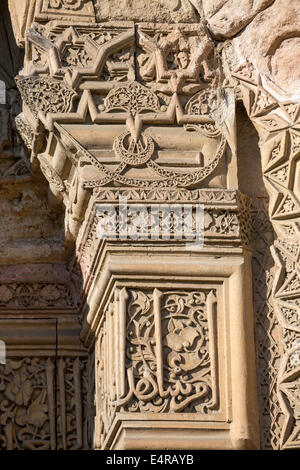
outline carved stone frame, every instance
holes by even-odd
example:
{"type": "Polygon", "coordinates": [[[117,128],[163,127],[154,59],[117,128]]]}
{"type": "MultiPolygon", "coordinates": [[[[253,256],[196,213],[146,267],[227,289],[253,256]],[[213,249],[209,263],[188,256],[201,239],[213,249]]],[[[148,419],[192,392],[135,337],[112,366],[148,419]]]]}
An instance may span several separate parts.
{"type": "Polygon", "coordinates": [[[259,447],[259,442],[255,368],[255,358],[253,328],[253,314],[251,292],[251,255],[246,251],[235,254],[216,257],[208,254],[204,257],[190,256],[175,256],[165,253],[158,256],[153,254],[146,264],[142,257],[132,253],[129,257],[108,253],[100,271],[96,274],[84,310],[88,312],[83,325],[82,338],[92,350],[102,327],[103,313],[116,289],[128,286],[174,287],[186,285],[187,289],[204,286],[216,288],[219,296],[217,318],[224,326],[224,330],[218,329],[220,334],[218,355],[223,357],[223,366],[225,370],[219,375],[221,387],[220,391],[224,407],[223,412],[214,421],[188,413],[169,414],[118,413],[104,444],[100,444],[98,435],[95,436],[95,447],[110,449],[161,449],[162,447],[178,449],[253,449],[259,447]],[[180,262],[181,274],[178,274],[178,262],[180,262]]]}

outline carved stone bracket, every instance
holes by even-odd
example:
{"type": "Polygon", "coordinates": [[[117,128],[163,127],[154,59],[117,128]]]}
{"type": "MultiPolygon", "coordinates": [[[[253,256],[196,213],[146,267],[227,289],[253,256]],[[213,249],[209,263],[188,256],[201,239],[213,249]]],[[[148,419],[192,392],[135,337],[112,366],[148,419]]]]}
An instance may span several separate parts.
{"type": "Polygon", "coordinates": [[[89,285],[90,280],[94,277],[99,257],[107,245],[116,247],[121,244],[126,244],[126,249],[130,250],[132,246],[152,246],[157,248],[167,242],[180,250],[187,251],[197,251],[197,241],[200,234],[197,230],[197,213],[199,206],[203,207],[203,226],[199,227],[203,241],[203,249],[212,249],[217,244],[221,252],[233,250],[239,247],[250,247],[251,225],[251,201],[244,195],[236,191],[208,189],[190,191],[177,189],[172,190],[164,189],[143,190],[139,189],[98,188],[94,193],[89,204],[89,216],[79,232],[77,239],[77,248],[76,263],[80,265],[84,284],[89,285]],[[148,211],[145,215],[147,222],[144,229],[133,239],[130,234],[130,225],[136,226],[135,217],[140,216],[141,209],[148,211]],[[109,215],[113,211],[111,222],[112,234],[107,233],[104,238],[99,231],[99,227],[109,215]],[[157,207],[161,217],[155,235],[151,232],[150,218],[157,207]],[[121,209],[126,212],[126,234],[125,238],[120,237],[121,209]],[[193,221],[187,233],[183,228],[185,213],[189,209],[193,221]],[[167,206],[170,211],[170,219],[164,219],[164,210],[167,206]],[[180,223],[182,237],[175,236],[180,223]],[[168,238],[164,237],[167,230],[168,238]]]}

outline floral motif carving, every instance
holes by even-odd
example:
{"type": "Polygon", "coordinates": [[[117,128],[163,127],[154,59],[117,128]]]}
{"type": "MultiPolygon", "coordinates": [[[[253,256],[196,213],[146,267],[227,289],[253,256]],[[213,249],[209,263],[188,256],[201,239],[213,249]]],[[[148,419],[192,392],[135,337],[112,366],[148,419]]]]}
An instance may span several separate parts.
{"type": "Polygon", "coordinates": [[[74,46],[68,48],[63,58],[62,66],[66,67],[70,67],[68,66],[75,67],[87,67],[91,64],[93,59],[93,55],[88,53],[84,46],[74,46]]]}
{"type": "MultiPolygon", "coordinates": [[[[300,374],[297,362],[293,359],[298,355],[296,346],[300,332],[297,323],[299,317],[300,277],[299,273],[300,247],[299,239],[300,233],[298,222],[300,211],[297,170],[299,155],[299,148],[293,144],[299,137],[300,102],[292,102],[283,94],[279,100],[276,92],[272,93],[272,86],[265,77],[251,74],[245,75],[239,68],[233,75],[240,80],[243,96],[247,111],[257,129],[260,136],[260,145],[262,157],[262,166],[265,183],[271,197],[269,210],[274,230],[278,237],[271,249],[272,255],[275,262],[275,272],[272,282],[272,305],[276,314],[278,324],[276,332],[277,341],[282,341],[283,350],[280,354],[278,345],[272,344],[272,362],[269,366],[272,378],[271,395],[274,403],[271,415],[271,431],[267,435],[266,445],[275,448],[294,448],[299,446],[299,434],[300,422],[297,410],[299,405],[298,384],[300,374]],[[274,363],[280,358],[280,368],[275,368],[274,363]],[[277,378],[277,391],[275,388],[277,378]]],[[[275,320],[271,316],[270,321],[275,325],[275,320]]],[[[272,337],[269,329],[268,336],[272,337]]]]}
{"type": "Polygon", "coordinates": [[[49,406],[48,397],[51,389],[53,398],[54,386],[53,375],[54,365],[51,359],[45,359],[35,358],[33,359],[25,359],[13,360],[9,359],[6,365],[0,365],[0,394],[1,408],[0,431],[0,448],[10,450],[19,449],[36,450],[46,450],[51,448],[51,429],[53,417],[49,412],[49,406]]]}
{"type": "Polygon", "coordinates": [[[70,111],[72,107],[73,100],[76,95],[76,93],[62,82],[48,77],[47,78],[39,77],[22,77],[20,76],[16,78],[17,85],[24,101],[28,106],[34,116],[37,117],[39,111],[45,114],[48,113],[64,113],[70,111]]]}
{"type": "Polygon", "coordinates": [[[104,437],[113,419],[116,409],[124,412],[167,413],[199,413],[208,414],[218,407],[218,398],[216,369],[217,365],[215,336],[216,332],[216,299],[214,290],[203,290],[186,292],[180,291],[162,291],[155,289],[151,292],[123,288],[119,293],[118,301],[110,304],[106,314],[107,328],[113,328],[113,333],[105,329],[101,332],[98,344],[99,407],[101,407],[102,433],[104,437]],[[103,359],[108,352],[103,350],[110,344],[109,334],[113,334],[115,339],[121,347],[113,353],[119,368],[116,372],[117,382],[111,380],[108,385],[104,377],[106,366],[103,359]]]}
{"type": "Polygon", "coordinates": [[[0,283],[0,308],[30,308],[34,307],[55,308],[72,307],[74,306],[71,292],[69,286],[64,284],[46,283],[0,283]]]}
{"type": "Polygon", "coordinates": [[[110,92],[105,99],[103,111],[108,112],[114,110],[122,110],[130,113],[134,116],[144,111],[151,111],[155,112],[160,110],[160,105],[158,97],[148,89],[137,82],[133,82],[129,84],[130,85],[117,87],[110,92]]]}
{"type": "Polygon", "coordinates": [[[127,397],[120,400],[123,406],[130,411],[166,412],[199,411],[205,412],[215,405],[213,398],[213,387],[211,373],[211,360],[209,348],[209,326],[212,327],[213,319],[208,317],[213,313],[207,311],[207,294],[203,292],[182,293],[170,292],[163,293],[154,291],[152,302],[158,301],[158,296],[162,296],[161,300],[160,311],[151,313],[151,298],[142,292],[130,292],[131,296],[128,305],[127,342],[127,357],[130,358],[127,367],[129,393],[127,397]],[[165,364],[159,364],[159,360],[152,347],[156,343],[156,351],[160,351],[165,359],[165,364]],[[160,327],[162,331],[161,338],[157,332],[160,327]],[[161,325],[156,324],[160,321],[161,325]]]}
{"type": "Polygon", "coordinates": [[[79,449],[88,447],[87,436],[87,362],[85,358],[60,357],[56,367],[54,358],[43,358],[37,357],[19,358],[8,358],[5,365],[0,365],[0,400],[1,404],[0,433],[0,448],[8,450],[34,450],[79,449]]]}

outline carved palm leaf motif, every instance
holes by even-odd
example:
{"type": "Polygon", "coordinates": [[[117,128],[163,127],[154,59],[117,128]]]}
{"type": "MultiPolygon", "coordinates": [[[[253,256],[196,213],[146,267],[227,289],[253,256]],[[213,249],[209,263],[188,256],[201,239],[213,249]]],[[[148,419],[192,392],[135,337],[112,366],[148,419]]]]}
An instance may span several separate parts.
{"type": "Polygon", "coordinates": [[[161,107],[158,97],[148,89],[137,82],[133,82],[129,84],[130,85],[117,87],[110,91],[105,99],[103,110],[107,112],[115,110],[121,110],[130,113],[134,116],[144,111],[158,112],[161,107]]]}

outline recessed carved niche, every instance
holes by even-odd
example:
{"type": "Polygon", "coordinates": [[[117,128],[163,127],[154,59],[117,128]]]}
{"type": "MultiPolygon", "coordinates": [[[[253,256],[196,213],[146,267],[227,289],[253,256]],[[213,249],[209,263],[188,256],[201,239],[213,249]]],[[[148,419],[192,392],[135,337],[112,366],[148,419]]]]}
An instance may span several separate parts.
{"type": "Polygon", "coordinates": [[[194,255],[187,260],[182,251],[171,257],[164,248],[158,257],[154,252],[146,264],[144,258],[145,254],[137,256],[133,250],[125,259],[112,248],[107,247],[102,272],[96,270],[90,282],[89,292],[81,310],[86,313],[81,336],[87,347],[95,349],[96,415],[95,447],[105,449],[173,448],[250,448],[257,445],[255,431],[256,425],[255,367],[252,354],[253,350],[253,323],[251,300],[243,290],[243,284],[249,282],[250,268],[249,259],[237,254],[235,258],[223,254],[221,265],[206,252],[205,260],[194,255]],[[179,262],[181,267],[181,274],[176,270],[179,262]]]}

